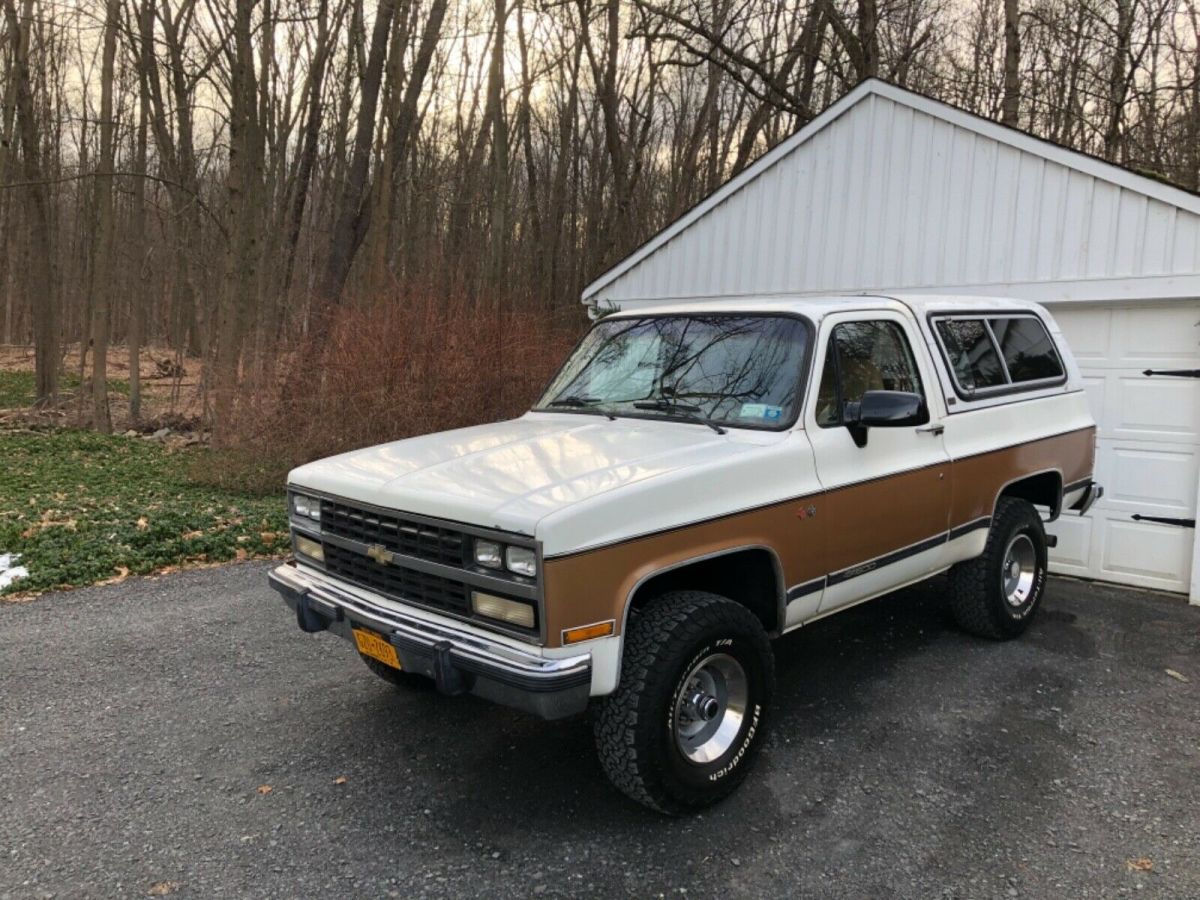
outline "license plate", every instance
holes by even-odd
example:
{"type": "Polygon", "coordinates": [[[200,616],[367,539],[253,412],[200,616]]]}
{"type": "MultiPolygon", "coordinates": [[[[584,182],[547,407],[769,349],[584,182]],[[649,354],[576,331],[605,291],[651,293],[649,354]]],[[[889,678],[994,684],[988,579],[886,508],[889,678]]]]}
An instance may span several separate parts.
{"type": "Polygon", "coordinates": [[[352,628],[353,634],[359,652],[364,655],[377,660],[400,671],[401,667],[396,648],[383,637],[375,632],[359,628],[352,628]]]}

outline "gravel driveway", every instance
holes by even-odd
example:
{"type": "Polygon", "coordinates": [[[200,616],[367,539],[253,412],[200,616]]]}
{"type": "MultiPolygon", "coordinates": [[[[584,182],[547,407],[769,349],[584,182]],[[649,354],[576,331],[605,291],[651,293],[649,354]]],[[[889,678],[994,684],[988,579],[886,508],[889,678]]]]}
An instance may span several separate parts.
{"type": "Polygon", "coordinates": [[[0,604],[0,897],[169,896],[722,896],[975,897],[1200,896],[1200,611],[1176,598],[1055,579],[1038,623],[1022,641],[998,645],[965,637],[948,625],[935,584],[875,601],[777,642],[779,686],[773,732],[753,775],[730,801],[692,820],[666,820],[633,805],[609,788],[594,757],[586,718],[551,725],[473,700],[396,691],[374,677],[343,641],[302,634],[267,584],[264,565],[247,564],[48,596],[26,604],[0,604]]]}

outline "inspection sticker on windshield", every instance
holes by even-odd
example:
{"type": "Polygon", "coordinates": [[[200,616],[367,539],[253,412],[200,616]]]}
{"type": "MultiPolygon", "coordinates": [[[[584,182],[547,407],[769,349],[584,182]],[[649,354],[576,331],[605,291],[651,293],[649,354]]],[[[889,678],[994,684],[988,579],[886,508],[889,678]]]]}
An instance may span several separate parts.
{"type": "Polygon", "coordinates": [[[740,418],[756,418],[771,421],[776,421],[782,418],[782,407],[772,405],[757,403],[745,403],[741,405],[740,418]]]}

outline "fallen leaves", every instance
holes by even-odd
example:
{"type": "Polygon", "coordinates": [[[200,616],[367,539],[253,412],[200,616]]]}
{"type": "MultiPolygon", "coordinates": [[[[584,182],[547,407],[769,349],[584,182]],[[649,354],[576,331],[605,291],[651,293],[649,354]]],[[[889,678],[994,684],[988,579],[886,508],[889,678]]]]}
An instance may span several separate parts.
{"type": "Polygon", "coordinates": [[[144,531],[148,529],[149,525],[148,519],[144,516],[142,516],[137,519],[136,526],[137,530],[144,531]]]}
{"type": "Polygon", "coordinates": [[[256,790],[259,795],[266,795],[271,793],[273,789],[271,785],[267,784],[264,784],[259,786],[256,790]]]}
{"type": "Polygon", "coordinates": [[[117,574],[106,579],[96,582],[97,585],[105,585],[118,584],[127,579],[130,573],[129,567],[121,566],[116,566],[117,574]]]}
{"type": "Polygon", "coordinates": [[[339,776],[334,779],[333,783],[336,785],[344,785],[347,781],[347,777],[343,775],[344,776],[339,776]]]}
{"type": "Polygon", "coordinates": [[[1139,858],[1126,860],[1127,869],[1130,871],[1143,872],[1148,872],[1153,870],[1153,862],[1148,858],[1143,857],[1139,858]]]}
{"type": "Polygon", "coordinates": [[[148,894],[152,896],[165,896],[175,891],[180,887],[180,883],[173,881],[162,881],[152,884],[148,890],[148,894]]]}
{"type": "Polygon", "coordinates": [[[1168,668],[1164,670],[1168,676],[1183,683],[1188,683],[1191,681],[1188,677],[1174,669],[1168,668]]]}

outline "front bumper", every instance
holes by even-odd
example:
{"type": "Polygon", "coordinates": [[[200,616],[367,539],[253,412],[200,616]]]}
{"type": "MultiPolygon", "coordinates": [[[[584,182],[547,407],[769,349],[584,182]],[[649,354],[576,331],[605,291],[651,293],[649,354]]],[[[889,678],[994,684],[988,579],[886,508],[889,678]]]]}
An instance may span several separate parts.
{"type": "Polygon", "coordinates": [[[329,630],[353,642],[352,626],[362,626],[383,635],[396,649],[404,671],[429,676],[441,691],[450,695],[468,693],[553,720],[584,711],[590,692],[592,662],[590,653],[561,658],[546,658],[444,623],[435,623],[398,611],[392,606],[365,599],[361,594],[343,589],[330,578],[287,563],[269,573],[269,582],[296,614],[299,627],[310,632],[329,630]]]}

